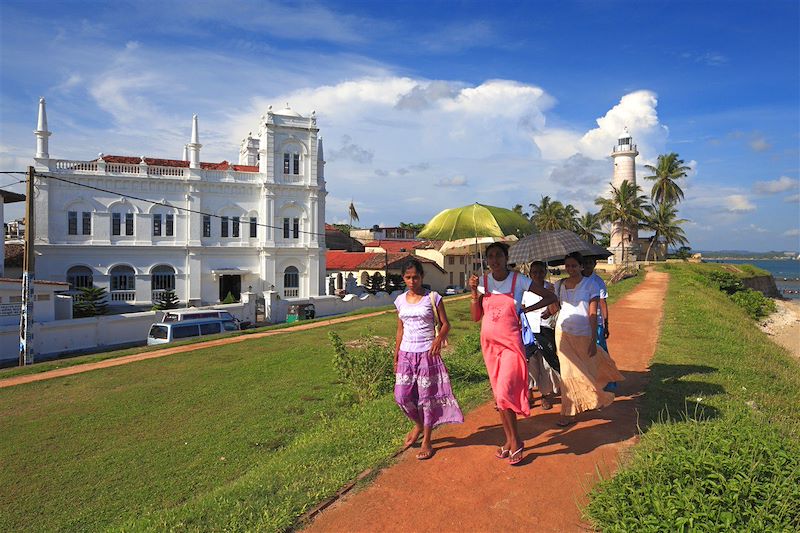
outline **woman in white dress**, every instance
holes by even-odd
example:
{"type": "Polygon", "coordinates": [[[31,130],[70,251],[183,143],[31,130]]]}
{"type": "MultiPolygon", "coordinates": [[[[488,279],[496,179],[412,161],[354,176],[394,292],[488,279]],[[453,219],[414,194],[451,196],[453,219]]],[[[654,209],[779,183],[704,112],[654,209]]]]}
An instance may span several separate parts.
{"type": "Polygon", "coordinates": [[[563,428],[575,423],[577,414],[585,411],[605,407],[613,402],[615,394],[602,390],[607,383],[624,380],[613,361],[602,347],[597,346],[597,311],[599,296],[599,290],[596,284],[582,275],[582,257],[578,252],[565,256],[565,269],[569,277],[559,280],[555,286],[555,292],[560,304],[560,309],[556,325],[556,341],[560,365],[561,385],[561,416],[557,424],[563,428]]]}

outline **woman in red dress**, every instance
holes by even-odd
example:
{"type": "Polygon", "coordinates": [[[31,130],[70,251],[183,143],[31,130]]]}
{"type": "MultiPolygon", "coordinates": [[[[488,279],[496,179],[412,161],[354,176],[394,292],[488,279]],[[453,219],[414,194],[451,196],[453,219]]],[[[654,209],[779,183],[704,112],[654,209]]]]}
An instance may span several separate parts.
{"type": "Polygon", "coordinates": [[[535,285],[530,278],[517,272],[510,272],[507,265],[508,246],[503,243],[493,243],[486,248],[487,263],[491,272],[479,278],[474,275],[470,277],[469,284],[472,293],[471,312],[473,320],[481,322],[481,348],[506,439],[504,444],[496,451],[496,458],[509,459],[509,464],[516,465],[522,460],[524,444],[518,434],[516,418],[518,414],[528,416],[530,412],[528,401],[528,377],[524,346],[522,342],[519,315],[523,293],[530,290],[543,298],[534,305],[524,309],[527,313],[556,302],[556,296],[547,289],[535,285]]]}

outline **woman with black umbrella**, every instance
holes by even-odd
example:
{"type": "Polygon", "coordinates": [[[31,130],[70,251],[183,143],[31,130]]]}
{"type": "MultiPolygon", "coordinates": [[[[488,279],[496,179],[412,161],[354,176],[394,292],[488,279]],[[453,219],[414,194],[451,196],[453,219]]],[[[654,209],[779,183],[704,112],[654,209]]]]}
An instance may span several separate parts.
{"type": "Polygon", "coordinates": [[[603,390],[607,383],[625,380],[605,350],[597,345],[597,312],[599,296],[598,286],[590,279],[582,276],[583,259],[580,253],[574,252],[565,257],[564,266],[569,277],[559,280],[555,287],[560,306],[556,327],[556,342],[560,364],[561,386],[561,418],[556,424],[563,428],[575,423],[577,414],[589,410],[602,408],[613,403],[615,394],[603,390]]]}

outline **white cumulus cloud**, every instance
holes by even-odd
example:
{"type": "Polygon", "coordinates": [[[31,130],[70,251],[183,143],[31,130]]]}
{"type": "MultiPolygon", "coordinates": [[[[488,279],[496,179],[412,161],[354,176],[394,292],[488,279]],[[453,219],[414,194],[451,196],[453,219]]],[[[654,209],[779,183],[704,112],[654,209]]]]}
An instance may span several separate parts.
{"type": "Polygon", "coordinates": [[[799,183],[797,179],[793,179],[787,176],[782,176],[776,180],[762,181],[756,182],[753,187],[754,192],[762,194],[772,194],[784,192],[798,188],[799,183]]]}
{"type": "Polygon", "coordinates": [[[747,212],[754,211],[756,207],[748,198],[748,197],[742,194],[733,194],[735,195],[730,195],[725,198],[725,204],[728,211],[735,212],[747,212]]]}

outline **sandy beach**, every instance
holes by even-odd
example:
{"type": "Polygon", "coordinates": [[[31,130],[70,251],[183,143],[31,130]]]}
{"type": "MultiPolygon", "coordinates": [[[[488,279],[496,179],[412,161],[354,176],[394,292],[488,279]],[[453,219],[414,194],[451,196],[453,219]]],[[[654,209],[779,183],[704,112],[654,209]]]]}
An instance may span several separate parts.
{"type": "Polygon", "coordinates": [[[775,342],[787,348],[794,357],[800,360],[800,301],[796,300],[775,300],[778,309],[759,326],[769,335],[770,335],[775,342]]]}

